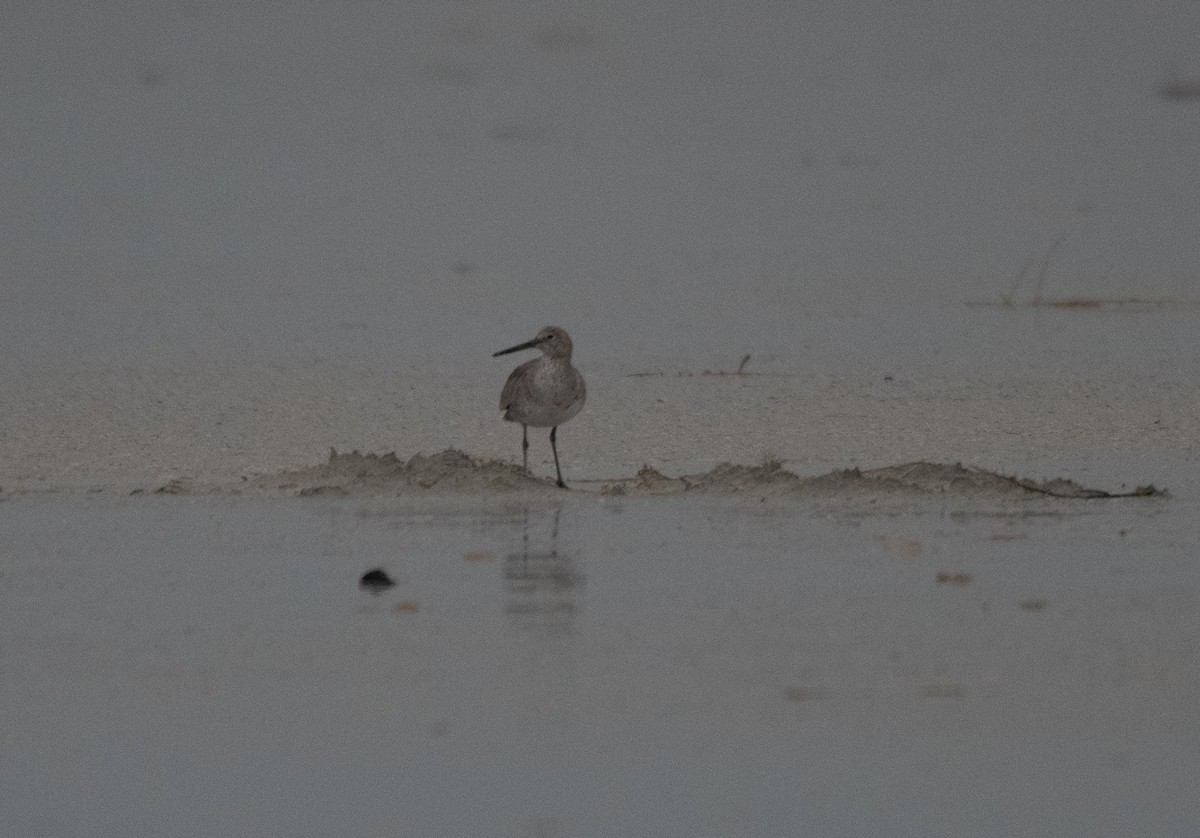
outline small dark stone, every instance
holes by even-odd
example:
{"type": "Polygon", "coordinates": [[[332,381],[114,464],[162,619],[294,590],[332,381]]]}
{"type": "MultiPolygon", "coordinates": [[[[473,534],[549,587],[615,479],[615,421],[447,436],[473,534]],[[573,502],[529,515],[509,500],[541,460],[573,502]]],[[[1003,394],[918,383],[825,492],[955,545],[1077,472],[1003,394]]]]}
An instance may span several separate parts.
{"type": "Polygon", "coordinates": [[[384,570],[377,568],[364,573],[359,582],[361,588],[376,594],[380,593],[392,587],[396,584],[388,575],[384,570]]]}

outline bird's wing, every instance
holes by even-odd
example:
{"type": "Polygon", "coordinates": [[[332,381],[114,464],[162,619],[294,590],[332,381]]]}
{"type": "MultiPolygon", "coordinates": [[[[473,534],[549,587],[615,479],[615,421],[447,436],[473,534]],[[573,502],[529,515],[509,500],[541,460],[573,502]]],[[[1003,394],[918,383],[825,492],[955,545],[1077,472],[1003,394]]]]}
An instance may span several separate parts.
{"type": "Polygon", "coordinates": [[[533,359],[522,364],[515,368],[508,378],[501,392],[499,407],[501,411],[507,411],[515,401],[519,400],[522,396],[529,393],[533,376],[533,366],[538,363],[538,359],[533,359]]]}

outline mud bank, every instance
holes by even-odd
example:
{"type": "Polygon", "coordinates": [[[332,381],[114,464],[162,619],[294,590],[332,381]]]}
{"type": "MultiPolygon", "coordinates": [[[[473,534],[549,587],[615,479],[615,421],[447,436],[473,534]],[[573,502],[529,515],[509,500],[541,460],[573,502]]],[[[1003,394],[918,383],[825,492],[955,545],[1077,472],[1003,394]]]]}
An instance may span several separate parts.
{"type": "MultiPolygon", "coordinates": [[[[756,466],[722,463],[704,474],[670,478],[647,466],[640,470],[627,491],[632,494],[675,494],[683,492],[718,494],[754,493],[760,495],[789,495],[831,498],[882,494],[889,495],[932,495],[1021,499],[1043,497],[1074,499],[1100,499],[1165,496],[1165,492],[1151,485],[1140,486],[1131,491],[1117,493],[1085,487],[1072,480],[1061,478],[1045,481],[1036,481],[965,466],[921,461],[867,470],[853,469],[836,471],[813,477],[803,478],[783,468],[781,462],[769,461],[756,466]]],[[[620,493],[619,483],[606,488],[610,492],[620,493]]]]}
{"type": "Polygon", "coordinates": [[[551,481],[537,479],[520,466],[488,458],[474,457],[456,449],[447,449],[429,456],[418,454],[404,461],[393,452],[382,454],[353,452],[343,453],[331,448],[327,462],[297,469],[245,477],[239,485],[231,486],[180,479],[173,480],[156,490],[157,494],[202,494],[251,493],[303,497],[326,496],[370,496],[433,492],[460,494],[496,493],[552,493],[561,491],[551,481]]]}
{"type": "Polygon", "coordinates": [[[533,495],[560,497],[573,494],[640,497],[688,494],[719,496],[789,497],[823,499],[878,497],[934,497],[1007,500],[1054,498],[1083,500],[1163,496],[1167,493],[1149,484],[1125,493],[1088,488],[1066,478],[1036,481],[956,464],[917,462],[866,470],[842,470],[804,478],[784,468],[777,460],[753,466],[722,463],[702,474],[670,477],[646,465],[633,477],[604,482],[598,489],[559,490],[549,478],[538,478],[514,464],[449,449],[430,455],[418,454],[405,461],[396,455],[331,451],[325,463],[274,473],[246,477],[234,487],[175,479],[155,490],[159,494],[211,494],[248,493],[302,497],[327,496],[397,496],[417,493],[533,495]]]}

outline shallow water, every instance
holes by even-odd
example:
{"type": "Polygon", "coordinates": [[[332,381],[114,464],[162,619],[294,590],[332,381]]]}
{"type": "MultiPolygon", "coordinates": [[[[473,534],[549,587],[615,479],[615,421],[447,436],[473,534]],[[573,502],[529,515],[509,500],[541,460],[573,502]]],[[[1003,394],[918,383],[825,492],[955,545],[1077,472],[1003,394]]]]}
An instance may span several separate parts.
{"type": "Polygon", "coordinates": [[[1,504],[0,735],[1,833],[15,835],[662,835],[1129,835],[1189,835],[1200,814],[1191,786],[1200,758],[1193,699],[1200,685],[1194,640],[1200,609],[1200,573],[1192,555],[1200,520],[1192,501],[1059,502],[956,509],[931,502],[890,516],[819,513],[790,504],[711,503],[693,498],[519,506],[480,502],[293,501],[56,496],[16,498],[1,504]],[[399,584],[378,596],[358,590],[359,575],[383,567],[399,584]]]}

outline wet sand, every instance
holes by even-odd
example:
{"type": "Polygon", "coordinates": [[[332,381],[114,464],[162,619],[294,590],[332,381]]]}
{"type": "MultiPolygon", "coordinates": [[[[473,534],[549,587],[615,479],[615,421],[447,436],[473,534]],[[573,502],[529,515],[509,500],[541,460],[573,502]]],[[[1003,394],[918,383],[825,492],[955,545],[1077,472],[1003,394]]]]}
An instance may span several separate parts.
{"type": "MultiPolygon", "coordinates": [[[[1193,485],[1200,426],[1200,378],[1088,374],[908,376],[795,371],[771,375],[703,375],[703,369],[653,375],[586,369],[591,393],[587,410],[559,431],[564,475],[576,488],[598,488],[611,481],[632,477],[646,464],[671,477],[707,472],[722,462],[752,465],[775,459],[803,477],[849,468],[871,469],[918,461],[974,466],[1038,481],[1064,477],[1113,493],[1149,483],[1173,490],[1193,485]]],[[[0,374],[7,401],[0,417],[0,484],[6,492],[58,490],[152,491],[173,480],[225,485],[324,462],[330,449],[408,457],[455,448],[479,457],[520,463],[520,430],[499,420],[494,401],[506,369],[421,372],[364,360],[52,370],[16,367],[0,374]]],[[[532,432],[530,468],[540,478],[554,471],[546,433],[532,432]]]]}

